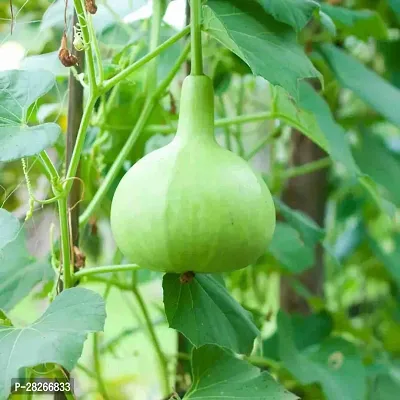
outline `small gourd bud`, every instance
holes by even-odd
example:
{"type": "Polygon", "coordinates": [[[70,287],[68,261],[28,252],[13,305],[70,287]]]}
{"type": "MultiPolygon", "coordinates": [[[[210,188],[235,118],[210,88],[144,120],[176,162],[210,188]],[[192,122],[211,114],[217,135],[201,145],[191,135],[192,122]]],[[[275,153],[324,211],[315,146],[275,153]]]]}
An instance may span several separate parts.
{"type": "Polygon", "coordinates": [[[218,145],[214,135],[214,94],[211,80],[205,76],[190,76],[185,79],[182,90],[178,129],[174,140],[166,146],[150,153],[136,163],[121,180],[113,198],[111,210],[111,224],[113,235],[120,250],[131,261],[145,268],[164,272],[181,273],[181,283],[189,283],[195,273],[213,273],[237,270],[256,262],[265,252],[274,232],[276,216],[272,197],[264,181],[255,174],[245,160],[218,145]]]}
{"type": "Polygon", "coordinates": [[[61,44],[58,55],[59,59],[64,66],[66,67],[70,67],[75,66],[78,64],[78,59],[75,55],[71,54],[67,46],[67,37],[65,33],[64,33],[61,40],[61,44]]]}

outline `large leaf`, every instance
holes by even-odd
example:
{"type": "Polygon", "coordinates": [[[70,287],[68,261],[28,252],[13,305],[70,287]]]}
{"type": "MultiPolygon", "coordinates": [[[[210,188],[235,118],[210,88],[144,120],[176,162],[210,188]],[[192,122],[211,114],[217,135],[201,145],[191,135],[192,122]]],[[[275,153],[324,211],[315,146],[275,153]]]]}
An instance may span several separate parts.
{"type": "Polygon", "coordinates": [[[268,399],[273,400],[294,400],[298,398],[276,382],[272,376],[265,372],[261,373],[259,369],[235,357],[231,352],[216,346],[209,345],[193,350],[192,355],[193,382],[192,386],[184,398],[184,400],[212,400],[223,399],[264,400],[268,399]]]}
{"type": "Polygon", "coordinates": [[[40,97],[47,93],[54,85],[55,81],[54,76],[49,72],[42,70],[32,70],[28,71],[22,70],[12,70],[0,72],[0,126],[5,125],[13,125],[27,122],[27,111],[30,105],[40,97]]]}
{"type": "Polygon", "coordinates": [[[258,0],[263,6],[274,18],[291,26],[298,32],[303,29],[311,18],[315,10],[319,8],[319,4],[313,0],[258,0]]]}
{"type": "Polygon", "coordinates": [[[351,175],[356,175],[359,171],[351,153],[350,145],[344,130],[334,119],[328,105],[320,95],[306,82],[300,82],[300,100],[298,106],[293,103],[284,91],[276,87],[273,92],[273,113],[280,119],[302,132],[323,149],[337,162],[341,163],[351,175]]]}
{"type": "Polygon", "coordinates": [[[261,76],[273,84],[283,87],[296,99],[298,99],[298,83],[302,78],[322,77],[306,56],[302,48],[297,44],[295,33],[290,26],[277,21],[267,13],[256,0],[248,0],[244,2],[240,0],[209,0],[204,10],[204,27],[206,31],[237,55],[250,66],[253,73],[261,76]]]}
{"type": "Polygon", "coordinates": [[[0,211],[0,255],[3,248],[8,244],[16,239],[18,235],[20,228],[20,224],[18,219],[12,214],[5,210],[6,209],[1,208],[0,211]]]}
{"type": "Polygon", "coordinates": [[[400,186],[392,183],[397,181],[400,175],[400,159],[395,156],[386,146],[382,140],[371,132],[367,130],[363,130],[362,135],[360,135],[359,141],[354,148],[353,153],[357,163],[363,172],[367,174],[376,182],[383,186],[390,199],[400,208],[400,186]]]}
{"type": "Polygon", "coordinates": [[[306,244],[302,239],[298,231],[286,223],[278,222],[271,242],[268,249],[269,253],[289,272],[294,273],[300,273],[312,267],[314,263],[314,247],[306,244]]]}
{"type": "Polygon", "coordinates": [[[18,377],[19,368],[34,366],[45,363],[57,363],[69,370],[73,368],[81,355],[84,342],[88,332],[103,331],[106,314],[104,302],[100,295],[87,289],[81,288],[72,288],[64,291],[59,295],[40,318],[32,324],[22,328],[0,326],[0,398],[5,399],[9,395],[11,379],[18,377]]]}
{"type": "MultiPolygon", "coordinates": [[[[36,260],[28,254],[25,243],[24,231],[20,230],[18,236],[12,241],[7,244],[0,252],[0,309],[7,311],[11,310],[15,305],[29,294],[35,285],[42,281],[47,281],[53,278],[54,273],[49,262],[45,260],[41,261],[36,260]]],[[[3,226],[1,229],[5,229],[3,226]]]]}
{"type": "Polygon", "coordinates": [[[374,37],[378,39],[385,39],[387,36],[387,29],[385,23],[377,12],[370,10],[351,10],[347,8],[329,5],[330,4],[321,4],[321,10],[331,17],[339,31],[341,33],[345,36],[353,35],[363,40],[367,39],[370,37],[374,37]]]}
{"type": "Polygon", "coordinates": [[[2,151],[0,154],[0,161],[6,162],[28,156],[34,155],[51,146],[57,139],[60,133],[60,126],[54,123],[47,123],[31,127],[25,126],[16,126],[0,127],[0,147],[2,151]]]}
{"type": "Polygon", "coordinates": [[[279,353],[281,359],[288,370],[304,385],[315,383],[320,383],[326,396],[327,400],[364,400],[366,397],[366,374],[361,357],[354,345],[340,338],[333,338],[327,339],[319,345],[314,346],[302,351],[298,351],[294,342],[294,330],[288,315],[281,312],[278,317],[279,353]]]}
{"type": "Polygon", "coordinates": [[[21,63],[21,68],[29,70],[36,70],[40,69],[45,70],[50,72],[56,76],[68,77],[70,71],[62,65],[58,57],[58,51],[51,52],[37,55],[30,55],[24,58],[21,63]]]}
{"type": "Polygon", "coordinates": [[[28,111],[29,107],[40,97],[49,91],[53,86],[55,82],[54,77],[51,73],[43,70],[12,70],[8,71],[0,72],[0,148],[2,149],[0,157],[0,161],[8,161],[26,156],[36,154],[53,144],[56,140],[60,132],[60,127],[56,124],[52,123],[40,125],[33,127],[28,127],[27,124],[29,118],[28,111]]]}
{"type": "Polygon", "coordinates": [[[300,211],[292,209],[285,204],[277,198],[274,198],[275,205],[276,205],[279,211],[285,219],[288,224],[290,225],[300,233],[302,239],[307,245],[312,246],[323,239],[325,235],[324,230],[317,225],[310,217],[300,211]]]}
{"type": "Polygon", "coordinates": [[[353,57],[340,50],[336,47],[330,44],[325,44],[321,46],[321,51],[340,83],[345,87],[351,90],[379,113],[396,125],[400,125],[400,115],[398,108],[398,104],[400,104],[400,90],[390,84],[373,71],[367,68],[353,57]]]}
{"type": "Polygon", "coordinates": [[[230,295],[221,282],[211,275],[205,274],[197,274],[189,283],[181,283],[179,275],[175,274],[166,274],[163,279],[164,299],[165,311],[170,327],[181,332],[197,347],[207,344],[214,344],[228,348],[238,353],[250,353],[253,347],[253,343],[259,332],[253,321],[250,313],[242,308],[230,295]]]}

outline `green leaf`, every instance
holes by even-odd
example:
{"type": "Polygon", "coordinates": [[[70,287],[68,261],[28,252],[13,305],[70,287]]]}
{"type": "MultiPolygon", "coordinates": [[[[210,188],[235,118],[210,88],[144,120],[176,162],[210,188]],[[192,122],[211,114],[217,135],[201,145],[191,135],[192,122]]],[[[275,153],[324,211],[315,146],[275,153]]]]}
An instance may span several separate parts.
{"type": "Polygon", "coordinates": [[[69,77],[69,69],[64,67],[61,63],[58,57],[58,51],[51,52],[37,55],[31,55],[24,58],[21,63],[21,68],[29,70],[37,70],[39,69],[51,72],[53,74],[58,77],[69,77]]]}
{"type": "Polygon", "coordinates": [[[47,123],[31,127],[25,126],[14,126],[0,127],[0,147],[2,151],[0,154],[0,161],[5,162],[37,154],[54,144],[58,137],[61,131],[59,125],[52,123],[47,123]]]}
{"type": "Polygon", "coordinates": [[[54,274],[49,262],[44,260],[40,261],[36,260],[28,254],[25,243],[24,232],[22,229],[14,240],[10,242],[0,251],[0,308],[6,311],[11,310],[15,305],[29,294],[35,285],[42,281],[46,281],[52,279],[54,274]]]}
{"type": "Polygon", "coordinates": [[[334,46],[329,44],[325,44],[321,46],[321,52],[332,69],[336,77],[343,86],[351,90],[379,113],[398,126],[400,125],[400,114],[398,111],[398,104],[400,104],[400,90],[390,84],[373,71],[367,68],[353,57],[348,55],[334,46]]]}
{"type": "Polygon", "coordinates": [[[299,106],[315,116],[318,125],[323,132],[326,139],[328,152],[335,161],[340,163],[346,168],[348,172],[354,175],[358,174],[359,170],[352,155],[350,145],[345,130],[335,121],[328,105],[322,97],[318,95],[316,91],[308,84],[304,82],[301,85],[299,106]]]}
{"type": "Polygon", "coordinates": [[[316,1],[310,0],[259,0],[259,1],[267,11],[270,14],[277,20],[285,23],[293,27],[298,32],[303,29],[311,18],[315,10],[319,9],[320,5],[316,1]]]}
{"type": "Polygon", "coordinates": [[[367,175],[359,177],[359,182],[366,191],[371,197],[382,212],[386,214],[393,219],[395,218],[396,206],[389,200],[382,196],[382,194],[376,182],[373,181],[372,178],[367,175]]]}
{"type": "Polygon", "coordinates": [[[320,9],[319,14],[319,19],[321,24],[332,36],[336,36],[337,34],[336,26],[331,17],[322,11],[320,9]]]}
{"type": "Polygon", "coordinates": [[[389,367],[387,372],[378,374],[375,378],[372,387],[370,400],[398,400],[398,395],[400,392],[400,370],[399,366],[394,365],[389,367]]]}
{"type": "Polygon", "coordinates": [[[9,243],[15,240],[18,235],[20,228],[20,223],[18,219],[12,214],[5,210],[6,209],[1,208],[0,211],[0,253],[4,247],[9,243]]]}
{"type": "Polygon", "coordinates": [[[193,382],[192,386],[185,396],[184,400],[194,399],[199,400],[237,399],[250,400],[296,400],[298,397],[289,392],[276,382],[273,377],[266,372],[262,372],[257,368],[235,357],[231,352],[216,346],[209,345],[193,350],[192,355],[193,382]]]}
{"type": "Polygon", "coordinates": [[[297,44],[295,32],[287,25],[277,21],[267,13],[256,0],[249,0],[245,2],[238,0],[209,0],[204,9],[204,29],[211,35],[247,63],[255,75],[260,75],[274,85],[278,85],[284,88],[293,98],[298,99],[298,84],[301,79],[316,77],[322,79],[321,75],[314,67],[311,62],[306,56],[301,46],[297,44]]]}
{"type": "Polygon", "coordinates": [[[72,288],[64,291],[56,297],[42,316],[32,324],[22,328],[0,326],[0,398],[5,399],[9,395],[11,379],[17,377],[19,369],[25,367],[32,367],[45,363],[56,363],[61,365],[69,371],[73,368],[81,355],[84,342],[88,332],[103,331],[106,314],[104,302],[100,295],[87,289],[81,288],[72,288]]]}
{"type": "Polygon", "coordinates": [[[394,282],[400,290],[400,270],[399,266],[400,252],[400,234],[395,234],[393,238],[393,246],[389,249],[385,249],[378,244],[372,237],[368,236],[368,242],[371,249],[377,258],[377,259],[381,261],[389,274],[392,278],[394,282]]]}
{"type": "Polygon", "coordinates": [[[278,316],[279,354],[285,366],[295,377],[301,384],[306,385],[319,382],[328,400],[364,400],[366,397],[366,372],[360,355],[354,345],[340,338],[328,338],[319,345],[312,346],[302,352],[298,350],[294,342],[294,329],[288,315],[280,312],[278,316]]]}
{"type": "Polygon", "coordinates": [[[300,84],[300,100],[297,106],[292,102],[285,92],[278,88],[274,88],[273,93],[274,114],[279,118],[303,133],[328,153],[335,161],[341,163],[346,168],[349,173],[355,175],[360,172],[353,158],[348,140],[344,130],[334,119],[328,105],[320,95],[305,81],[300,84]]]}
{"type": "Polygon", "coordinates": [[[390,6],[394,12],[400,15],[400,0],[388,0],[390,6]]]}
{"type": "Polygon", "coordinates": [[[288,224],[299,232],[303,241],[309,246],[313,246],[324,238],[325,234],[324,230],[317,225],[312,219],[305,214],[299,211],[292,209],[285,204],[280,200],[278,198],[274,198],[275,205],[276,205],[279,211],[285,219],[288,224]]]}
{"type": "Polygon", "coordinates": [[[240,304],[233,299],[220,280],[208,274],[198,274],[188,283],[181,283],[179,274],[166,274],[163,279],[164,299],[165,310],[169,326],[181,332],[194,346],[198,347],[207,344],[214,344],[228,348],[238,353],[247,354],[251,352],[255,338],[260,334],[253,321],[250,313],[242,308],[240,304]]]}
{"type": "Polygon", "coordinates": [[[300,273],[312,267],[314,263],[314,247],[306,245],[301,238],[299,232],[286,223],[278,222],[275,231],[273,238],[269,246],[268,251],[288,272],[295,273],[300,273]]]}
{"type": "Polygon", "coordinates": [[[362,171],[370,176],[373,180],[381,185],[385,188],[386,195],[400,208],[400,186],[392,183],[397,181],[400,174],[400,160],[387,148],[385,144],[378,136],[367,130],[363,130],[358,142],[354,147],[353,153],[356,160],[362,171]]]}
{"type": "Polygon", "coordinates": [[[8,317],[2,309],[0,309],[0,326],[13,326],[11,319],[8,317]]]}
{"type": "MultiPolygon", "coordinates": [[[[303,350],[313,345],[315,345],[321,342],[329,336],[333,328],[333,321],[331,316],[325,311],[323,311],[317,314],[313,314],[308,316],[304,316],[300,314],[293,314],[289,317],[294,331],[296,334],[293,338],[295,345],[298,350],[303,350]]],[[[266,357],[274,359],[278,361],[279,359],[279,336],[277,331],[271,337],[263,341],[263,353],[266,357]]]]}
{"type": "Polygon", "coordinates": [[[321,4],[321,10],[332,18],[339,32],[342,33],[343,37],[353,35],[362,40],[366,40],[370,37],[374,37],[377,39],[383,39],[387,38],[387,29],[385,24],[381,17],[377,12],[370,10],[351,10],[347,8],[325,4],[321,4]]]}
{"type": "MultiPolygon", "coordinates": [[[[388,80],[395,86],[400,89],[400,65],[398,62],[398,55],[400,52],[400,40],[388,40],[386,41],[379,41],[377,44],[377,50],[383,55],[384,59],[384,63],[388,80]]],[[[399,2],[399,8],[400,6],[400,0],[399,2]]]]}
{"type": "Polygon", "coordinates": [[[41,70],[12,70],[8,71],[0,72],[0,103],[2,106],[0,109],[0,147],[2,150],[0,157],[0,161],[10,161],[19,158],[36,154],[53,144],[57,139],[60,133],[60,128],[57,124],[51,123],[30,127],[26,126],[29,118],[28,111],[29,107],[40,97],[49,91],[55,83],[54,76],[49,72],[41,70]]]}
{"type": "Polygon", "coordinates": [[[320,128],[314,115],[302,109],[294,103],[285,91],[278,87],[272,87],[272,111],[275,116],[294,128],[300,131],[316,144],[326,151],[328,148],[328,144],[324,134],[320,128]]]}
{"type": "Polygon", "coordinates": [[[53,74],[43,70],[12,70],[0,72],[0,102],[2,106],[0,109],[0,126],[9,125],[14,125],[24,123],[28,120],[27,112],[30,105],[34,103],[39,98],[48,92],[54,86],[55,80],[53,74]]]}

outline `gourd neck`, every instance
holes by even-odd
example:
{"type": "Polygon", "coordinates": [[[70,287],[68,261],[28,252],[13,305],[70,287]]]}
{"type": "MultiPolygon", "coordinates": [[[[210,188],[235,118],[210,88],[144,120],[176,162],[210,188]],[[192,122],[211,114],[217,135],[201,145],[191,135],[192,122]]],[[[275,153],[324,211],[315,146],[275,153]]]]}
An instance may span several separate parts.
{"type": "Polygon", "coordinates": [[[183,82],[180,106],[180,112],[177,133],[177,138],[187,141],[193,138],[215,140],[214,131],[214,94],[212,82],[210,78],[204,75],[189,75],[183,82]]]}

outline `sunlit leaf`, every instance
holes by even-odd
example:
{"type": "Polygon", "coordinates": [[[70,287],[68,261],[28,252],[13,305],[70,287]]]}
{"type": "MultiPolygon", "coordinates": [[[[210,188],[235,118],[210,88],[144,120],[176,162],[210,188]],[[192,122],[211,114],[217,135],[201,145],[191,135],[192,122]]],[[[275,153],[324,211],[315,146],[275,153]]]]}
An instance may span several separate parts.
{"type": "Polygon", "coordinates": [[[54,144],[58,137],[61,131],[59,125],[52,123],[47,123],[31,127],[25,126],[14,126],[0,127],[0,146],[3,150],[0,154],[0,161],[5,162],[37,154],[54,144]]]}
{"type": "Polygon", "coordinates": [[[41,70],[13,70],[9,71],[0,72],[0,147],[2,150],[0,156],[0,161],[10,161],[19,158],[36,154],[50,146],[56,141],[60,133],[60,127],[56,124],[52,123],[39,125],[32,127],[27,125],[29,117],[28,112],[29,107],[40,97],[47,93],[53,86],[55,82],[54,75],[47,71],[41,70]]]}
{"type": "Polygon", "coordinates": [[[106,315],[104,302],[100,295],[87,289],[79,288],[72,288],[64,291],[57,297],[40,318],[31,324],[23,328],[0,326],[0,399],[6,399],[10,392],[11,379],[17,377],[21,367],[32,367],[45,363],[57,363],[69,370],[73,368],[80,357],[87,333],[103,330],[106,315]]]}

